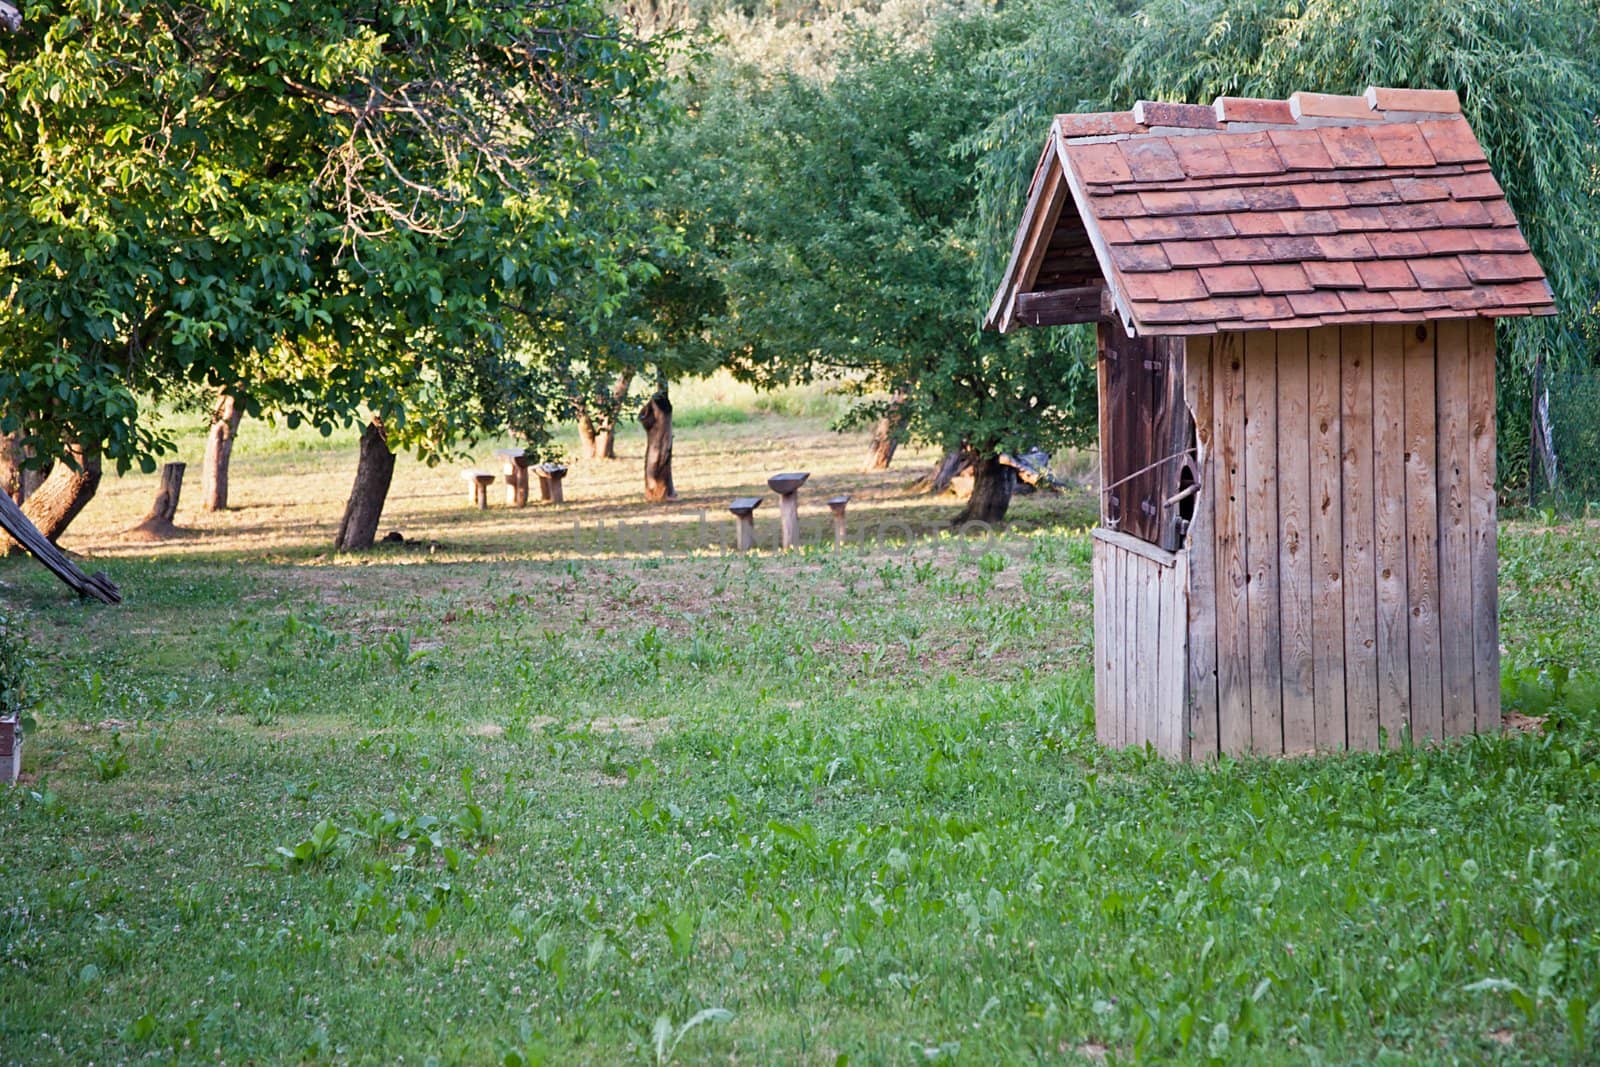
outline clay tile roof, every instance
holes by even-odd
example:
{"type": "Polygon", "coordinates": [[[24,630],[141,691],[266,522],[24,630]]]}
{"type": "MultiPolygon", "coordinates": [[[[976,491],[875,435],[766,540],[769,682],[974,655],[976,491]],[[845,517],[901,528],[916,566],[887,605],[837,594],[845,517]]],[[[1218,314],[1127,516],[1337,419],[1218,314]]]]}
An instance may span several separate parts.
{"type": "Polygon", "coordinates": [[[1011,328],[1018,294],[1105,285],[1126,329],[1145,335],[1459,317],[1555,314],[1552,294],[1453,91],[1373,87],[1358,96],[1300,92],[1283,101],[1221,96],[1210,105],[1139,101],[1131,111],[1056,116],[1006,275],[988,316],[989,327],[1011,328]]]}

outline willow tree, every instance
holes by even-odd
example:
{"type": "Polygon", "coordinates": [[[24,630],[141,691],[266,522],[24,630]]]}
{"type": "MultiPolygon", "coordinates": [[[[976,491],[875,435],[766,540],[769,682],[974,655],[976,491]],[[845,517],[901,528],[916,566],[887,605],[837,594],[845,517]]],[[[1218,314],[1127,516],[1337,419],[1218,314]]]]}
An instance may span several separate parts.
{"type": "MultiPolygon", "coordinates": [[[[526,307],[547,298],[570,272],[614,280],[619,235],[630,228],[604,189],[628,173],[617,144],[655,116],[657,50],[630,39],[590,0],[429,0],[371,8],[320,0],[288,4],[65,0],[32,6],[21,34],[0,38],[0,231],[9,236],[0,258],[0,433],[14,433],[37,465],[62,460],[27,508],[46,534],[57,537],[93,494],[103,462],[149,468],[164,446],[142,402],[183,383],[248,397],[249,404],[329,422],[369,416],[369,437],[440,449],[474,431],[506,381],[526,385],[506,351],[501,315],[508,299],[526,307]],[[462,406],[461,389],[484,386],[492,395],[462,406]]],[[[360,529],[345,544],[371,541],[360,529]]]]}
{"type": "Polygon", "coordinates": [[[1501,471],[1512,480],[1527,476],[1528,400],[1531,378],[1545,360],[1594,359],[1600,265],[1600,5],[1593,0],[1459,0],[1441,4],[1410,0],[1157,0],[1136,4],[1089,0],[1037,0],[1009,11],[1022,37],[988,56],[986,63],[1009,101],[967,145],[979,162],[982,207],[990,235],[988,271],[999,272],[1041,130],[1060,111],[1130,108],[1140,98],[1208,102],[1218,95],[1284,97],[1298,89],[1358,94],[1371,84],[1455,89],[1564,312],[1557,320],[1499,320],[1501,471]]]}

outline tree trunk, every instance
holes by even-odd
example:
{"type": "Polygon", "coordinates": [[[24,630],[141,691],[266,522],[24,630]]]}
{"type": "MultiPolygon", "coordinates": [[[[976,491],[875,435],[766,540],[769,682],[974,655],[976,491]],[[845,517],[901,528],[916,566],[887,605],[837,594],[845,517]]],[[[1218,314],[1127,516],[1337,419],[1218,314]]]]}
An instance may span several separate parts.
{"type": "Polygon", "coordinates": [[[933,471],[913,484],[913,491],[930,493],[936,495],[946,492],[950,487],[952,480],[973,464],[973,454],[964,447],[947,453],[933,471]]]}
{"type": "Polygon", "coordinates": [[[25,458],[24,450],[20,444],[20,433],[0,435],[0,491],[20,505],[25,500],[22,464],[25,458]]]}
{"type": "Polygon", "coordinates": [[[1536,506],[1541,496],[1540,484],[1542,479],[1544,491],[1553,491],[1558,487],[1559,475],[1549,408],[1549,391],[1544,372],[1543,352],[1536,354],[1533,375],[1533,392],[1531,408],[1530,435],[1529,486],[1530,506],[1536,506]]]}
{"type": "Polygon", "coordinates": [[[243,412],[242,406],[232,394],[223,393],[213,414],[205,451],[201,475],[201,509],[207,511],[222,511],[228,508],[230,462],[232,449],[243,412]]]}
{"type": "Polygon", "coordinates": [[[973,461],[974,483],[972,493],[966,506],[953,522],[956,527],[972,522],[996,524],[1004,520],[1016,483],[1016,469],[1001,462],[997,454],[989,453],[973,461]]]}
{"type": "Polygon", "coordinates": [[[19,504],[24,503],[26,499],[36,493],[46,480],[56,465],[52,462],[43,469],[30,467],[22,469],[20,477],[21,484],[19,504]]]}
{"type": "Polygon", "coordinates": [[[645,473],[645,499],[649,502],[662,502],[676,499],[671,468],[673,438],[672,429],[672,407],[666,389],[662,388],[639,411],[638,420],[646,431],[645,473]]]}
{"type": "Polygon", "coordinates": [[[901,439],[906,419],[904,409],[906,399],[901,393],[892,398],[890,408],[874,427],[867,461],[864,470],[869,471],[888,470],[901,439]]]}
{"type": "Polygon", "coordinates": [[[597,427],[597,458],[607,460],[617,459],[615,448],[615,429],[617,417],[630,389],[634,375],[632,371],[625,371],[620,374],[611,391],[611,403],[608,409],[609,415],[603,426],[597,427]]]}
{"type": "Polygon", "coordinates": [[[183,463],[166,463],[161,468],[160,487],[150,510],[144,518],[131,532],[141,534],[151,539],[160,539],[172,536],[177,532],[174,522],[181,494],[181,488],[187,465],[183,463]]]}
{"type": "Polygon", "coordinates": [[[386,431],[379,419],[372,419],[361,437],[358,465],[351,494],[336,537],[335,548],[339,551],[357,551],[372,548],[383,508],[392,479],[396,458],[388,446],[386,431]]]}
{"type": "Polygon", "coordinates": [[[585,459],[594,459],[599,458],[597,449],[598,445],[598,438],[593,420],[587,410],[579,407],[576,412],[576,420],[580,443],[580,456],[585,459]]]}
{"type": "Polygon", "coordinates": [[[71,462],[58,462],[47,479],[27,499],[22,511],[46,539],[54,543],[95,495],[102,477],[102,462],[98,447],[90,449],[75,444],[68,446],[67,457],[71,462]]]}

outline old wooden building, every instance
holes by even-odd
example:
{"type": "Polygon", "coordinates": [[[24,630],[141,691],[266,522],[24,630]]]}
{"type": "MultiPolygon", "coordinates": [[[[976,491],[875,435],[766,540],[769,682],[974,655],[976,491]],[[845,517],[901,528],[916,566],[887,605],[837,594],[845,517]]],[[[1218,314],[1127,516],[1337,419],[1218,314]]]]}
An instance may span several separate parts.
{"type": "Polygon", "coordinates": [[[1363,97],[1299,93],[1286,100],[1220,98],[1211,106],[1142,102],[1130,112],[1061,115],[1053,122],[988,324],[995,329],[1098,321],[1102,508],[1093,554],[1097,734],[1107,745],[1151,745],[1174,758],[1377,747],[1382,739],[1447,737],[1499,727],[1495,473],[1495,317],[1554,313],[1551,293],[1453,92],[1371,88],[1363,97]]]}

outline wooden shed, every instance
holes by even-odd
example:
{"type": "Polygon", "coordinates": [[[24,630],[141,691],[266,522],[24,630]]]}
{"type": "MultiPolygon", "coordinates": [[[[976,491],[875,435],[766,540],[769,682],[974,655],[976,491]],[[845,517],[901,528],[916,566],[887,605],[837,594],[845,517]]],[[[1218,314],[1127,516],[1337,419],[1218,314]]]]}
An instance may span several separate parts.
{"type": "Polygon", "coordinates": [[[1494,317],[1554,314],[1552,295],[1453,92],[1372,88],[1363,97],[1298,93],[1286,100],[1219,98],[1212,106],[1142,102],[1129,112],[1057,116],[1030,188],[1006,274],[986,320],[991,329],[1098,322],[1102,508],[1093,551],[1097,736],[1109,746],[1149,745],[1174,758],[1359,749],[1498,728],[1500,721],[1497,613],[1494,317]]]}

